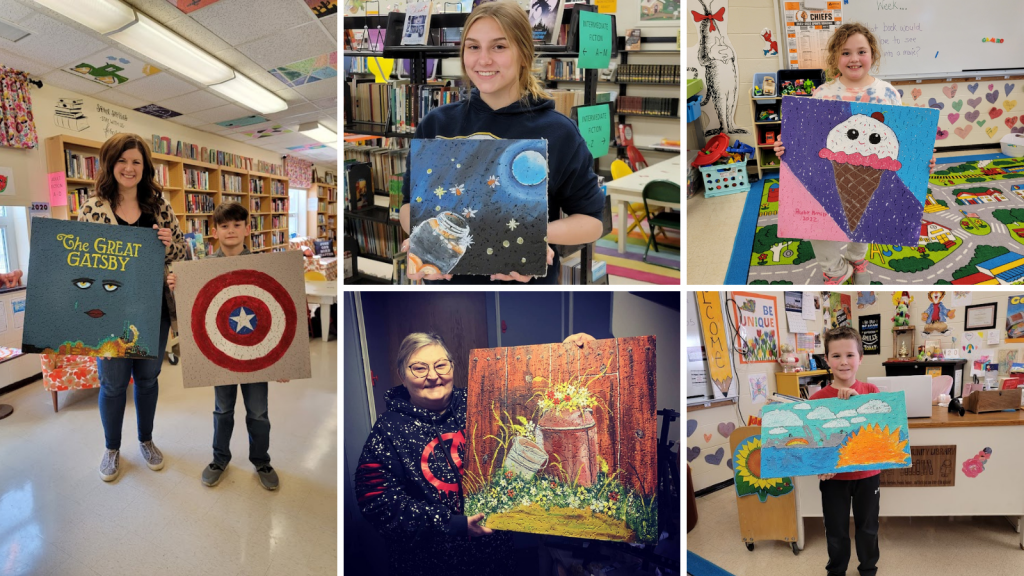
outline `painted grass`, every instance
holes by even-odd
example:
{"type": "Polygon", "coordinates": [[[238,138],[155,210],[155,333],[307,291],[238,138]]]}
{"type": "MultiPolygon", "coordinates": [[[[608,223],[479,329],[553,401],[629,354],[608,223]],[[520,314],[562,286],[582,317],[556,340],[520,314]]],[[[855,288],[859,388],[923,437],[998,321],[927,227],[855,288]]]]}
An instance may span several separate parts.
{"type": "Polygon", "coordinates": [[[494,529],[546,533],[557,533],[563,536],[632,542],[636,542],[636,533],[627,526],[625,521],[616,519],[603,514],[571,508],[551,507],[548,511],[536,504],[530,504],[504,513],[490,515],[486,521],[487,527],[494,529]]]}

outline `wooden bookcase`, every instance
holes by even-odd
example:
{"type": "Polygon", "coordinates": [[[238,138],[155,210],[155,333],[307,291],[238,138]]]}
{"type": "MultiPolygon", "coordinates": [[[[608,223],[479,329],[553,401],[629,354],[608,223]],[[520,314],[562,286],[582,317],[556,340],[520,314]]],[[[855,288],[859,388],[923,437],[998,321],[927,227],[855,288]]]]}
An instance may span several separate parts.
{"type": "MultiPolygon", "coordinates": [[[[202,231],[205,239],[217,250],[217,242],[212,236],[212,209],[188,208],[188,201],[204,198],[212,199],[212,207],[233,199],[250,209],[251,224],[260,223],[261,230],[254,228],[245,245],[253,252],[282,251],[288,246],[288,179],[284,177],[161,154],[153,153],[154,166],[166,170],[167,178],[163,183],[164,196],[170,203],[183,233],[202,231]],[[188,173],[207,175],[207,187],[191,187],[186,185],[188,173]],[[276,210],[272,200],[278,200],[282,210],[276,210]],[[258,202],[260,206],[259,212],[252,207],[258,202]]],[[[102,143],[69,135],[57,135],[46,139],[44,145],[48,174],[64,174],[69,195],[76,189],[85,188],[91,193],[95,190],[96,181],[92,179],[67,177],[65,152],[98,157],[102,143]]],[[[53,218],[67,219],[78,218],[70,203],[65,206],[50,206],[53,218]]]]}
{"type": "Polygon", "coordinates": [[[316,201],[316,210],[307,210],[307,226],[308,236],[317,240],[330,240],[336,244],[338,233],[338,222],[337,218],[338,210],[338,195],[337,184],[313,183],[307,194],[307,199],[316,201]]]}
{"type": "Polygon", "coordinates": [[[766,134],[770,132],[774,134],[775,139],[781,135],[781,108],[782,96],[754,96],[752,89],[750,103],[753,123],[755,128],[754,143],[758,177],[759,180],[763,178],[766,170],[776,171],[780,170],[781,162],[774,152],[774,144],[766,144],[766,134]],[[776,121],[759,121],[758,117],[761,110],[770,109],[776,113],[780,119],[776,121]]]}

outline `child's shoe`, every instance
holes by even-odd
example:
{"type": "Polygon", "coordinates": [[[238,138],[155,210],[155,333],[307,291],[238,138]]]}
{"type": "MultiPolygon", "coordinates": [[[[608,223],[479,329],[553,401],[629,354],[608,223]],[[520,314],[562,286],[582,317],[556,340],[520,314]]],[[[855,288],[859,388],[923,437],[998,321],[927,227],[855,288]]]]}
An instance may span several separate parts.
{"type": "Polygon", "coordinates": [[[257,471],[261,485],[266,489],[272,491],[277,489],[279,485],[279,479],[275,470],[269,465],[265,465],[256,469],[257,471]]]}
{"type": "Polygon", "coordinates": [[[850,263],[846,261],[846,269],[841,275],[835,276],[830,276],[823,272],[823,283],[826,285],[840,285],[846,282],[853,274],[854,270],[850,263]]]}
{"type": "Polygon", "coordinates": [[[103,481],[108,482],[114,481],[119,475],[120,470],[119,465],[119,450],[108,450],[105,451],[101,464],[99,473],[103,481]]]}
{"type": "Polygon", "coordinates": [[[202,474],[202,483],[209,487],[214,487],[219,483],[224,472],[225,468],[214,462],[211,462],[204,470],[202,474]]]}
{"type": "Polygon", "coordinates": [[[870,273],[867,268],[867,263],[866,259],[861,259],[859,260],[849,262],[853,270],[853,284],[858,285],[870,285],[872,278],[870,273]]]}
{"type": "Polygon", "coordinates": [[[140,442],[140,452],[150,469],[156,471],[160,470],[164,467],[163,456],[160,450],[154,445],[152,441],[140,442]]]}

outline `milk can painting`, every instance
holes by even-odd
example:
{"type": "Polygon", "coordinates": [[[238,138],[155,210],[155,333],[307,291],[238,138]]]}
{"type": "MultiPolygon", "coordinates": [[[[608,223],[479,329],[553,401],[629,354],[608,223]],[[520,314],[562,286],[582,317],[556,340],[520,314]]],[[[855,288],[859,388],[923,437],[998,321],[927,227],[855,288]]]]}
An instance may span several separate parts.
{"type": "Polygon", "coordinates": [[[472,350],[469,362],[469,402],[467,418],[467,459],[464,476],[467,515],[485,512],[488,528],[632,542],[654,542],[658,533],[657,513],[655,337],[648,336],[593,341],[581,348],[559,344],[472,350]]]}

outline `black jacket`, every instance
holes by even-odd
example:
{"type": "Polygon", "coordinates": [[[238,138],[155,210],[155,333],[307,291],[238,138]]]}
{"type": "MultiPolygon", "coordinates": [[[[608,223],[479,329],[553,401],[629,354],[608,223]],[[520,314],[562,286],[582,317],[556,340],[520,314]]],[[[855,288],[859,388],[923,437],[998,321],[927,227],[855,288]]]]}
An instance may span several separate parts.
{"type": "Polygon", "coordinates": [[[466,451],[464,432],[466,424],[466,390],[455,388],[450,406],[440,414],[414,406],[404,386],[397,386],[385,393],[388,411],[379,417],[364,447],[355,475],[356,495],[363,516],[382,533],[388,545],[392,574],[433,576],[503,574],[511,567],[511,535],[498,531],[493,536],[468,538],[461,491],[461,473],[466,451]]]}

